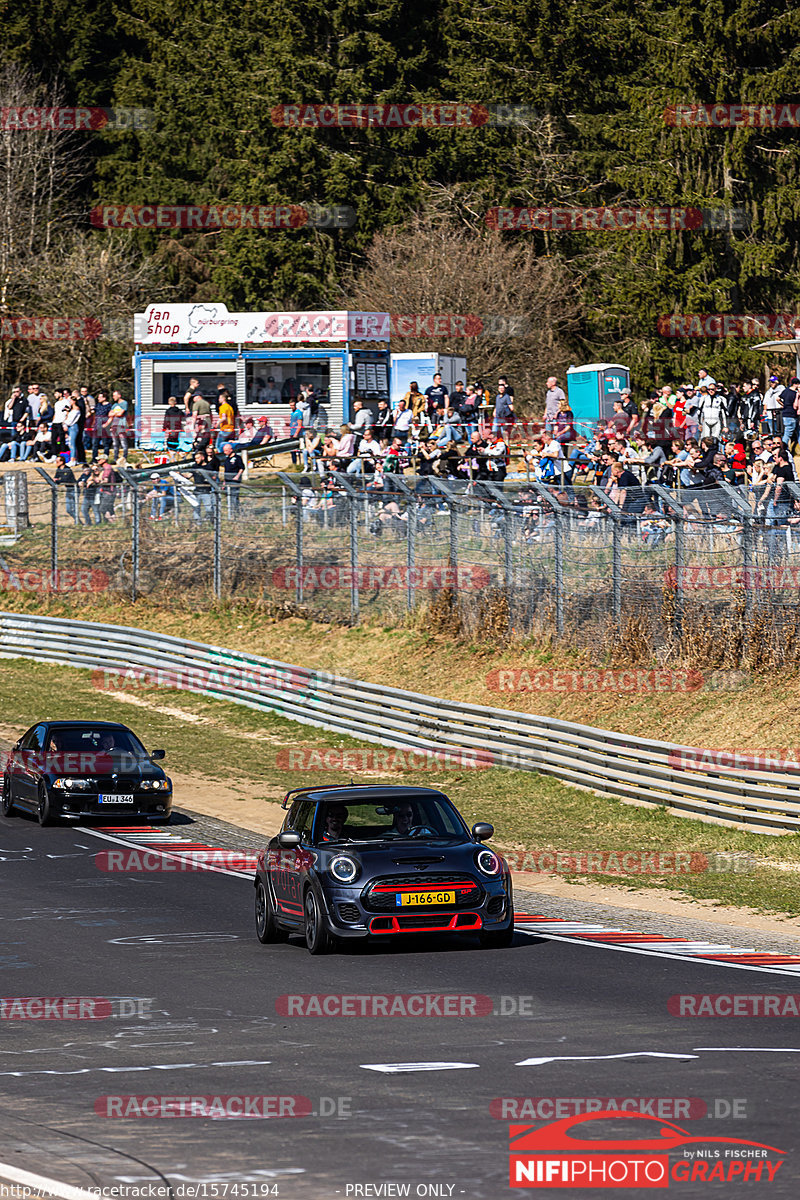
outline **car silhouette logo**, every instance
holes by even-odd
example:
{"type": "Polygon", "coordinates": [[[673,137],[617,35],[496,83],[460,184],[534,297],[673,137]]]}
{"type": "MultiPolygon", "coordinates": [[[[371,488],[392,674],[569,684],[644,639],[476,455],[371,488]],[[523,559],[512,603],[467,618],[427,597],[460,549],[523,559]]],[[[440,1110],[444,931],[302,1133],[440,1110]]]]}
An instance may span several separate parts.
{"type": "Polygon", "coordinates": [[[755,1147],[783,1155],[785,1152],[769,1145],[744,1139],[693,1134],[679,1126],[645,1114],[619,1110],[605,1110],[590,1114],[574,1115],[538,1128],[528,1125],[509,1125],[510,1150],[515,1153],[526,1152],[563,1152],[584,1153],[591,1151],[627,1150],[632,1152],[644,1150],[666,1151],[691,1144],[724,1144],[755,1147]],[[618,1137],[608,1139],[574,1136],[571,1131],[576,1127],[582,1126],[590,1131],[594,1122],[611,1119],[641,1122],[647,1122],[654,1132],[651,1138],[632,1137],[627,1139],[618,1137]]]}

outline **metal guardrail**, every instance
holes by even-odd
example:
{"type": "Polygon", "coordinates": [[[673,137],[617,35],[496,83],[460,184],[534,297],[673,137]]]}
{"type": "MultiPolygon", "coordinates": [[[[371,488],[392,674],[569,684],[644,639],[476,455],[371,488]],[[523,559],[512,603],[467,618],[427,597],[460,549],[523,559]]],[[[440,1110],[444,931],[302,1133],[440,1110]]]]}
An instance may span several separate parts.
{"type": "Polygon", "coordinates": [[[783,773],[702,762],[703,750],[608,731],[534,715],[449,701],[405,690],[345,678],[215,646],[211,646],[135,628],[0,612],[0,658],[20,657],[104,671],[111,691],[115,672],[143,671],[185,690],[285,716],[289,720],[347,734],[360,741],[442,755],[474,756],[475,765],[540,772],[595,792],[763,833],[796,832],[800,827],[800,762],[783,773]]]}

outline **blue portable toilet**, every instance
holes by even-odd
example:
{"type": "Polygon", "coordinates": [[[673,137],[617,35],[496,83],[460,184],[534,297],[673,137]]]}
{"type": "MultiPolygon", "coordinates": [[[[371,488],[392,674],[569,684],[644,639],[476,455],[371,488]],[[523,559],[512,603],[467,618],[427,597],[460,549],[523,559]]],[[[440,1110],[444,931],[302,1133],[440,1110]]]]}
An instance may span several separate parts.
{"type": "Polygon", "coordinates": [[[567,372],[567,393],[570,408],[573,412],[577,431],[585,436],[591,437],[599,421],[607,421],[613,414],[613,402],[620,398],[622,391],[630,389],[630,369],[619,364],[601,363],[592,363],[580,366],[571,366],[567,372]]]}

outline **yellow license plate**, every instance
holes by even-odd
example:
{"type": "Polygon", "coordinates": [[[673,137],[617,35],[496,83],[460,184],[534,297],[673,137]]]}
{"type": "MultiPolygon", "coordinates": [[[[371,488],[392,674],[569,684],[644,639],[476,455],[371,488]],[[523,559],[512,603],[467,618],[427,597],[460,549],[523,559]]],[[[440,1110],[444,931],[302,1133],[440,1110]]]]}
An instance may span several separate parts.
{"type": "Polygon", "coordinates": [[[401,906],[430,906],[454,904],[456,899],[454,891],[442,891],[438,892],[397,893],[397,903],[401,906]]]}

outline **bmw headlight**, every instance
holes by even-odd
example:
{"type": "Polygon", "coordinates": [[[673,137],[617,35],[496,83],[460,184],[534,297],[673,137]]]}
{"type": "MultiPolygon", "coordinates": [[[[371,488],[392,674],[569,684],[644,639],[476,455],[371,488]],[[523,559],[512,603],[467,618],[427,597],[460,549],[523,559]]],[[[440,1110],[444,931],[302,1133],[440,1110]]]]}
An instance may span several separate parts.
{"type": "Polygon", "coordinates": [[[90,781],[82,779],[70,778],[59,778],[54,781],[52,786],[58,789],[72,791],[86,791],[90,789],[92,785],[90,781]]]}
{"type": "Polygon", "coordinates": [[[163,780],[143,780],[140,785],[142,790],[163,790],[167,788],[167,783],[163,780]]]}
{"type": "Polygon", "coordinates": [[[359,872],[359,866],[351,857],[344,855],[337,855],[330,863],[328,869],[331,875],[339,882],[345,884],[352,883],[356,878],[359,872]]]}
{"type": "Polygon", "coordinates": [[[477,853],[475,861],[480,871],[487,876],[495,876],[500,874],[502,869],[500,860],[494,853],[487,849],[482,849],[477,853]]]}

